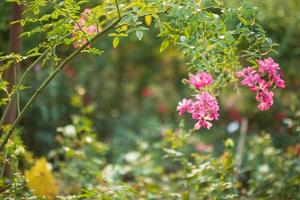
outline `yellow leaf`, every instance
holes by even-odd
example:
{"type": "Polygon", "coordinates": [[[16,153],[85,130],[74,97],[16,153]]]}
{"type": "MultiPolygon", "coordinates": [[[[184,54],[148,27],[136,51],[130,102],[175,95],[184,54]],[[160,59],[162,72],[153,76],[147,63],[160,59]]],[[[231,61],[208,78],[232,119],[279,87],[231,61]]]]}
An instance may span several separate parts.
{"type": "Polygon", "coordinates": [[[34,166],[29,170],[25,171],[25,176],[27,180],[28,187],[33,190],[34,193],[39,197],[45,197],[50,200],[55,199],[55,197],[57,193],[57,186],[55,182],[54,176],[52,174],[51,170],[47,161],[45,158],[42,158],[37,160],[34,166]]]}
{"type": "Polygon", "coordinates": [[[152,22],[152,16],[151,15],[147,15],[146,17],[145,15],[145,22],[147,26],[150,26],[152,22]]]}
{"type": "Polygon", "coordinates": [[[215,48],[216,45],[214,44],[207,46],[207,51],[211,50],[211,49],[215,48]]]}
{"type": "Polygon", "coordinates": [[[168,47],[170,43],[169,44],[169,40],[165,39],[162,43],[160,47],[160,52],[162,52],[168,47]]]}
{"type": "Polygon", "coordinates": [[[119,39],[120,38],[116,37],[113,39],[113,47],[116,48],[119,44],[119,39]]]}
{"type": "Polygon", "coordinates": [[[128,29],[128,25],[124,24],[126,25],[122,25],[119,29],[118,27],[118,32],[126,32],[128,29]]]}

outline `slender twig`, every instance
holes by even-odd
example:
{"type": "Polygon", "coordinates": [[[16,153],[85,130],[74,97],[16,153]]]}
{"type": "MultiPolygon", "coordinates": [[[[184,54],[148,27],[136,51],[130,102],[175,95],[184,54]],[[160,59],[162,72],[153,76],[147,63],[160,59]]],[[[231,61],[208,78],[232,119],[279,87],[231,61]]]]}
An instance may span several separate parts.
{"type": "MultiPolygon", "coordinates": [[[[43,59],[43,57],[50,51],[50,47],[49,49],[45,50],[42,55],[41,55],[28,67],[26,69],[20,78],[16,87],[17,88],[19,88],[22,83],[24,79],[34,66],[43,59]]],[[[10,100],[3,113],[1,117],[0,124],[1,127],[3,124],[3,122],[12,104],[12,100],[10,100]]],[[[11,99],[12,99],[15,97],[13,96],[11,99]]]]}
{"type": "MultiPolygon", "coordinates": [[[[170,9],[170,8],[167,9],[163,11],[160,11],[156,13],[157,15],[162,14],[167,14],[170,9]]],[[[119,25],[114,28],[117,29],[125,25],[121,23],[120,25],[119,23],[119,25]]],[[[144,15],[139,15],[139,17],[144,17],[150,14],[142,14],[144,15]]]]}
{"type": "MultiPolygon", "coordinates": [[[[17,110],[17,116],[19,115],[20,111],[20,100],[19,91],[19,87],[17,87],[15,88],[16,92],[15,94],[16,98],[15,96],[16,100],[15,98],[17,110]]],[[[18,86],[18,76],[19,76],[17,68],[17,64],[15,62],[14,67],[14,82],[15,86],[18,86]]]]}
{"type": "Polygon", "coordinates": [[[80,24],[70,15],[69,14],[69,13],[62,9],[53,2],[51,0],[47,0],[47,1],[59,10],[64,13],[72,20],[73,20],[73,21],[77,26],[82,33],[83,33],[86,40],[89,41],[88,37],[86,33],[82,28],[80,24]]]}
{"type": "Polygon", "coordinates": [[[47,28],[46,30],[45,26],[40,18],[39,16],[38,18],[38,16],[34,11],[31,5],[31,4],[26,1],[25,0],[24,5],[29,8],[32,12],[32,13],[37,21],[39,22],[41,26],[45,33],[47,32],[47,28]]]}
{"type": "Polygon", "coordinates": [[[52,59],[51,60],[51,65],[50,63],[51,67],[49,71],[51,72],[49,72],[49,76],[53,73],[55,66],[54,56],[55,58],[56,56],[56,52],[55,54],[56,48],[57,47],[53,47],[51,50],[51,55],[52,59]]]}
{"type": "Polygon", "coordinates": [[[46,79],[34,93],[25,105],[21,111],[19,115],[9,129],[7,133],[4,137],[0,145],[0,151],[2,151],[4,147],[10,138],[13,134],[14,131],[26,112],[31,106],[33,102],[46,87],[52,80],[64,67],[67,63],[68,63],[85,49],[99,38],[115,27],[120,21],[122,19],[119,19],[115,20],[102,31],[95,36],[89,41],[88,41],[82,46],[76,50],[69,56],[60,64],[56,67],[52,74],[46,79]]]}
{"type": "Polygon", "coordinates": [[[5,168],[7,165],[6,166],[6,161],[8,153],[8,148],[5,149],[4,157],[4,161],[3,165],[1,169],[0,176],[2,178],[4,174],[5,168]]]}
{"type": "Polygon", "coordinates": [[[49,48],[47,49],[42,53],[38,59],[37,59],[27,68],[26,69],[20,78],[19,82],[19,86],[21,85],[24,79],[32,68],[36,66],[36,64],[37,64],[43,59],[46,54],[48,54],[51,49],[52,48],[49,48]]]}
{"type": "Polygon", "coordinates": [[[120,20],[121,18],[121,13],[120,12],[118,0],[115,0],[115,3],[116,5],[119,18],[120,20]]]}

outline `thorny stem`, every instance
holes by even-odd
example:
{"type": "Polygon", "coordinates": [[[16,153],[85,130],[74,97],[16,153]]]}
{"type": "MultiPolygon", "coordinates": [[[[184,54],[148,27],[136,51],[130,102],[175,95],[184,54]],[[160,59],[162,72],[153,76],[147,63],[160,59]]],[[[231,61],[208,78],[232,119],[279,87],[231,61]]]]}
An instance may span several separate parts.
{"type": "Polygon", "coordinates": [[[116,20],[115,20],[109,25],[101,32],[96,35],[89,41],[88,41],[82,46],[76,50],[69,56],[60,64],[55,69],[51,75],[46,79],[34,93],[21,111],[19,115],[9,129],[7,133],[4,137],[0,145],[0,151],[2,151],[4,147],[13,134],[14,131],[28,109],[29,109],[33,102],[46,87],[58,73],[62,70],[64,66],[68,63],[85,49],[91,44],[112,29],[120,22],[121,18],[120,18],[116,20]]]}

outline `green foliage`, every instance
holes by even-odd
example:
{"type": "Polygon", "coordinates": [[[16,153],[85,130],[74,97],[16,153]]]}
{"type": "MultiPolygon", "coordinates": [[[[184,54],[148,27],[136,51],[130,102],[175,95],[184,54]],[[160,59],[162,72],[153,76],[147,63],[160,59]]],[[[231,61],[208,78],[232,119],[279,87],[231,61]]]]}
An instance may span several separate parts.
{"type": "Polygon", "coordinates": [[[101,168],[106,164],[104,155],[107,150],[106,145],[97,141],[96,133],[93,133],[92,122],[88,119],[82,116],[73,116],[73,124],[67,125],[56,130],[62,134],[55,137],[59,145],[57,149],[52,150],[49,154],[49,158],[53,161],[55,167],[60,173],[58,178],[63,180],[63,184],[60,190],[67,194],[71,193],[76,193],[82,189],[88,189],[99,182],[102,176],[99,170],[101,168]]]}
{"type": "Polygon", "coordinates": [[[26,180],[23,173],[20,171],[20,167],[28,166],[28,164],[32,162],[32,157],[31,153],[26,150],[20,137],[17,133],[13,138],[13,140],[9,142],[4,151],[0,155],[0,163],[1,161],[0,170],[1,177],[0,182],[0,199],[24,199],[29,198],[34,196],[31,191],[28,190],[26,186],[26,180]]]}
{"type": "Polygon", "coordinates": [[[300,197],[300,185],[299,187],[300,180],[299,176],[293,176],[296,174],[300,174],[299,159],[295,155],[295,151],[292,146],[290,151],[284,152],[282,150],[274,148],[272,145],[272,141],[270,135],[265,134],[260,137],[258,136],[253,137],[249,144],[249,152],[247,155],[245,171],[250,174],[249,183],[249,190],[247,193],[247,195],[255,197],[257,199],[287,199],[294,198],[296,199],[300,197]]]}
{"type": "Polygon", "coordinates": [[[38,198],[36,196],[32,194],[32,192],[27,189],[26,184],[26,180],[23,174],[19,172],[12,175],[14,176],[13,183],[11,184],[5,183],[1,183],[1,191],[0,198],[3,199],[7,200],[16,199],[34,199],[38,198]]]}
{"type": "MultiPolygon", "coordinates": [[[[210,72],[216,75],[215,89],[219,89],[220,85],[224,86],[235,79],[233,74],[241,67],[238,51],[240,45],[247,39],[248,48],[239,50],[245,53],[241,56],[246,56],[251,63],[271,51],[273,46],[272,40],[266,37],[263,28],[256,21],[255,17],[257,12],[255,8],[243,3],[236,8],[227,7],[226,4],[213,1],[198,2],[192,1],[180,2],[165,2],[162,7],[156,1],[142,2],[133,2],[125,4],[121,1],[115,5],[114,2],[104,2],[88,10],[81,11],[86,1],[74,1],[74,0],[59,2],[51,0],[44,0],[42,1],[23,1],[19,2],[26,6],[24,13],[25,17],[19,21],[12,22],[19,23],[27,29],[22,35],[29,37],[43,38],[30,49],[25,56],[20,56],[23,60],[39,55],[40,49],[54,49],[55,51],[50,51],[43,61],[43,65],[49,60],[49,65],[54,69],[61,70],[58,64],[62,59],[55,52],[57,47],[65,45],[69,46],[73,44],[82,47],[86,43],[93,42],[114,18],[118,18],[119,22],[116,26],[109,28],[115,31],[108,36],[114,37],[113,42],[113,47],[116,48],[120,42],[120,37],[127,37],[131,33],[135,33],[138,40],[142,39],[145,31],[150,29],[144,26],[143,19],[150,16],[154,18],[156,27],[160,29],[159,36],[166,38],[161,45],[160,51],[166,50],[170,43],[174,43],[186,58],[189,62],[187,63],[189,68],[195,70],[202,70],[210,72]],[[83,28],[93,26],[97,29],[95,33],[86,32],[83,28]],[[166,15],[162,17],[158,14],[166,15]]],[[[103,51],[89,45],[86,45],[83,49],[78,52],[90,53],[100,55],[103,51]]],[[[55,76],[56,73],[50,72],[51,76],[55,76]]],[[[77,53],[70,57],[71,60],[77,53]]],[[[10,62],[5,65],[9,66],[10,62]]]]}
{"type": "MultiPolygon", "coordinates": [[[[124,153],[119,163],[108,163],[105,155],[112,146],[105,145],[94,137],[92,123],[85,117],[73,116],[73,124],[57,129],[62,134],[57,136],[58,147],[50,153],[49,157],[53,164],[55,174],[61,190],[58,199],[187,199],[237,199],[244,198],[267,199],[287,199],[299,197],[299,177],[294,175],[300,173],[298,156],[295,152],[296,147],[290,146],[286,151],[274,148],[269,134],[250,136],[247,141],[247,149],[242,168],[239,173],[236,167],[234,143],[230,138],[225,141],[223,153],[218,156],[205,152],[196,151],[190,141],[194,141],[195,133],[187,132],[183,129],[176,131],[166,130],[163,135],[164,139],[150,145],[145,142],[140,142],[136,150],[124,153]]],[[[14,187],[4,188],[2,195],[10,196],[17,195],[21,198],[29,198],[30,192],[25,185],[24,178],[18,178],[19,171],[15,175],[14,183],[18,188],[18,193],[14,192],[14,187]]]]}
{"type": "Polygon", "coordinates": [[[220,85],[224,86],[235,79],[233,74],[241,67],[240,60],[240,56],[245,57],[251,63],[269,53],[273,48],[272,40],[266,37],[265,32],[262,27],[256,21],[257,8],[252,7],[246,3],[242,3],[236,7],[227,7],[227,5],[221,2],[207,1],[204,4],[193,1],[186,1],[180,5],[174,4],[168,12],[169,21],[165,22],[161,22],[161,30],[159,36],[166,37],[161,46],[160,51],[164,50],[172,43],[176,44],[189,62],[187,63],[188,67],[194,71],[207,71],[216,75],[215,89],[219,89],[220,85]],[[245,44],[245,40],[248,47],[245,49],[240,49],[241,45],[245,44]]]}
{"type": "MultiPolygon", "coordinates": [[[[279,50],[280,54],[286,56],[284,62],[297,62],[298,45],[290,45],[298,40],[298,2],[291,0],[284,5],[279,1],[248,1],[260,6],[255,7],[243,1],[190,0],[184,1],[168,0],[124,1],[29,0],[15,0],[16,3],[25,5],[24,18],[12,23],[19,23],[26,29],[22,35],[24,42],[24,51],[20,54],[0,54],[0,85],[1,96],[0,105],[3,109],[17,93],[21,93],[20,106],[25,109],[22,134],[25,141],[36,154],[41,154],[53,148],[48,157],[52,165],[60,190],[59,199],[247,199],[299,199],[299,158],[295,153],[295,146],[290,146],[294,150],[285,151],[286,145],[279,139],[282,149],[274,147],[269,135],[250,136],[241,171],[236,168],[234,141],[228,138],[223,145],[223,137],[227,139],[225,125],[235,119],[225,114],[219,129],[215,129],[215,135],[202,137],[215,137],[215,153],[200,152],[194,148],[200,138],[193,132],[181,128],[171,132],[177,121],[174,115],[178,93],[185,93],[179,85],[181,78],[187,74],[176,68],[170,68],[171,65],[181,66],[185,62],[189,72],[206,71],[213,74],[215,81],[209,91],[215,93],[220,93],[220,89],[235,81],[234,73],[242,66],[253,62],[257,59],[276,53],[273,48],[279,42],[284,44],[279,50]],[[16,81],[12,90],[8,90],[8,83],[4,76],[5,72],[16,64],[29,67],[22,74],[20,82],[16,81]],[[86,16],[85,26],[97,26],[96,32],[90,34],[80,27],[80,20],[86,8],[91,8],[91,14],[86,16]],[[41,101],[27,103],[33,94],[39,97],[41,101]],[[97,40],[108,32],[109,39],[97,40]],[[52,80],[60,71],[64,74],[56,80],[52,80]],[[52,82],[40,97],[45,87],[39,87],[52,82]],[[273,33],[272,39],[265,35],[267,31],[273,33]],[[74,109],[79,109],[80,115],[73,115],[74,109]],[[77,42],[77,50],[71,52],[77,42]],[[142,49],[140,39],[146,47],[142,49]],[[164,54],[157,56],[157,50],[164,54]],[[55,126],[60,126],[55,134],[55,126]],[[35,73],[26,73],[35,69],[35,73]],[[154,38],[157,34],[161,39],[154,38]]],[[[18,135],[13,135],[9,140],[0,156],[1,168],[0,197],[10,199],[36,199],[27,187],[22,173],[33,161],[18,135]]],[[[299,122],[296,106],[299,94],[294,93],[282,99],[281,103],[293,108],[291,117],[283,120],[289,128],[282,129],[282,123],[274,123],[274,114],[260,114],[256,116],[249,102],[249,109],[252,133],[257,133],[260,128],[273,128],[272,134],[287,131],[299,133],[299,122]],[[264,121],[269,120],[268,126],[264,125],[264,121]]],[[[225,103],[232,105],[232,84],[229,91],[224,94],[225,103]]],[[[16,126],[2,126],[3,132],[1,142],[11,129],[13,134],[16,126]]],[[[4,30],[3,25],[8,19],[1,14],[0,31],[4,30]]],[[[296,143],[290,135],[283,135],[284,139],[296,143]]],[[[293,70],[286,72],[294,76],[293,70]]],[[[234,108],[228,106],[228,113],[234,108]]],[[[238,99],[239,104],[246,99],[238,99]]]]}

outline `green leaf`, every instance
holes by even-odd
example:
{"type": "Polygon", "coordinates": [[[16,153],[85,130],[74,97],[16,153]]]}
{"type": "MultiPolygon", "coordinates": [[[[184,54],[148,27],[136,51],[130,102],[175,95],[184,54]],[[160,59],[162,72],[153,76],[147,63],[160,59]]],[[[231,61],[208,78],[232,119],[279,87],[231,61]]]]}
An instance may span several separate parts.
{"type": "Polygon", "coordinates": [[[21,5],[21,0],[7,0],[7,2],[14,2],[18,4],[19,5],[21,5]]]}
{"type": "Polygon", "coordinates": [[[249,21],[242,16],[238,16],[238,19],[245,25],[249,25],[250,24],[249,21]]]}
{"type": "Polygon", "coordinates": [[[143,32],[141,31],[136,31],[136,35],[138,39],[138,40],[142,40],[143,36],[143,32]]]}
{"type": "Polygon", "coordinates": [[[40,11],[39,8],[40,7],[33,7],[33,11],[35,15],[38,15],[40,11]]]}
{"type": "Polygon", "coordinates": [[[168,39],[165,39],[162,43],[160,47],[160,52],[162,52],[168,47],[170,43],[168,39]]]}
{"type": "Polygon", "coordinates": [[[272,39],[268,38],[266,38],[266,40],[268,44],[268,45],[272,45],[272,39]]]}

